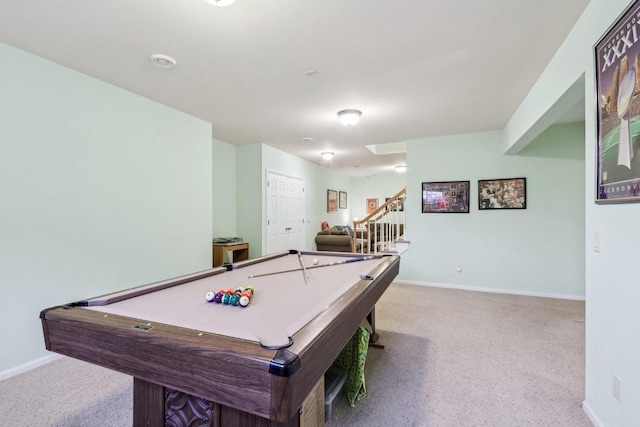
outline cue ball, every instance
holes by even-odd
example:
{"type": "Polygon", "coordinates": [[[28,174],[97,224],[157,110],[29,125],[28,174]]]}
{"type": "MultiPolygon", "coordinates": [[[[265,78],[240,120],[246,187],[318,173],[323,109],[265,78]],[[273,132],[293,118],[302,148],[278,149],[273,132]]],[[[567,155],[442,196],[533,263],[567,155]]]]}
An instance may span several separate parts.
{"type": "Polygon", "coordinates": [[[317,258],[314,258],[313,261],[313,265],[318,265],[319,261],[317,258]]]}
{"type": "Polygon", "coordinates": [[[207,302],[212,302],[214,299],[215,295],[214,293],[210,291],[205,296],[205,300],[206,298],[207,302]]]}

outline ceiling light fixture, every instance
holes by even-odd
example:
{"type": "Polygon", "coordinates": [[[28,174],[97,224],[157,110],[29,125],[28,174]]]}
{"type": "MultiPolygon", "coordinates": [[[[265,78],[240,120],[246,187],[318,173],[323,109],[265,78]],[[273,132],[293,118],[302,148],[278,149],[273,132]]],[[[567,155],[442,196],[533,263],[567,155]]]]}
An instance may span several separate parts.
{"type": "Polygon", "coordinates": [[[235,2],[235,0],[206,0],[207,2],[213,5],[221,7],[229,6],[235,2]]]}
{"type": "Polygon", "coordinates": [[[169,56],[161,54],[152,54],[150,58],[153,63],[157,66],[163,68],[173,68],[176,64],[176,60],[173,58],[169,56]]]}
{"type": "Polygon", "coordinates": [[[359,120],[362,113],[361,111],[353,109],[349,109],[343,110],[337,113],[339,119],[342,124],[346,126],[349,126],[357,124],[359,120]]]}
{"type": "Polygon", "coordinates": [[[325,152],[321,153],[321,155],[324,160],[331,160],[334,156],[335,153],[331,152],[325,152]]]}
{"type": "Polygon", "coordinates": [[[396,165],[395,168],[396,172],[400,173],[404,173],[405,172],[407,168],[406,165],[396,165]]]}

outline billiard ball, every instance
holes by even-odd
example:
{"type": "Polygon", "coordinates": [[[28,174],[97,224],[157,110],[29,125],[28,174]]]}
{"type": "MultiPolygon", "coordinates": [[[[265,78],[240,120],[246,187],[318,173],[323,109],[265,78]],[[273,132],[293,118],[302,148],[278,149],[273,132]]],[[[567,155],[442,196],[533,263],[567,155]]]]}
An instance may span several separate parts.
{"type": "Polygon", "coordinates": [[[253,294],[255,291],[253,286],[248,286],[247,288],[246,286],[244,290],[247,291],[247,290],[251,292],[253,294]]]}
{"type": "Polygon", "coordinates": [[[225,293],[222,298],[222,303],[226,305],[228,305],[230,303],[231,295],[230,293],[225,293]]]}
{"type": "Polygon", "coordinates": [[[237,306],[240,298],[236,295],[234,294],[230,299],[230,305],[237,306]]]}
{"type": "Polygon", "coordinates": [[[214,302],[217,303],[222,303],[222,299],[224,294],[219,292],[215,295],[214,300],[214,302]]]}
{"type": "Polygon", "coordinates": [[[250,300],[251,299],[246,296],[241,296],[238,302],[241,307],[245,307],[249,305],[250,300]]]}
{"type": "Polygon", "coordinates": [[[214,301],[215,295],[214,293],[210,291],[205,296],[205,298],[207,302],[211,302],[214,301]]]}
{"type": "Polygon", "coordinates": [[[319,261],[317,258],[314,258],[313,261],[313,265],[318,265],[319,261]]]}

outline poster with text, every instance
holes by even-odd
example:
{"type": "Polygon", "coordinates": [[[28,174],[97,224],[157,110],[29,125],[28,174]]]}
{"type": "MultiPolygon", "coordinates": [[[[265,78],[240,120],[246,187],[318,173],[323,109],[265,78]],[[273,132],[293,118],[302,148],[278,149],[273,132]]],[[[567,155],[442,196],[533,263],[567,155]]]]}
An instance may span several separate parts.
{"type": "Polygon", "coordinates": [[[640,154],[638,149],[640,143],[640,67],[640,1],[635,1],[618,19],[595,45],[597,105],[596,203],[611,203],[636,202],[640,201],[640,154]]]}

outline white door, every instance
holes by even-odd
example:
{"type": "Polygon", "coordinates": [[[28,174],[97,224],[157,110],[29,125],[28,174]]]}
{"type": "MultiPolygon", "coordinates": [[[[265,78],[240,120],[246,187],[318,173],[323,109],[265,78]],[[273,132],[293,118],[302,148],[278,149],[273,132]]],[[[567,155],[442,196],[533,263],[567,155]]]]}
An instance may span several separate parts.
{"type": "Polygon", "coordinates": [[[272,171],[267,171],[267,208],[267,229],[266,250],[267,254],[293,249],[303,250],[304,198],[304,179],[272,171]]]}
{"type": "Polygon", "coordinates": [[[287,202],[288,208],[287,227],[288,231],[287,235],[288,239],[288,249],[304,250],[303,237],[304,211],[304,183],[303,179],[288,177],[288,195],[287,202]]]}

